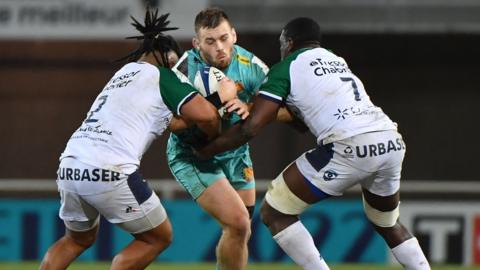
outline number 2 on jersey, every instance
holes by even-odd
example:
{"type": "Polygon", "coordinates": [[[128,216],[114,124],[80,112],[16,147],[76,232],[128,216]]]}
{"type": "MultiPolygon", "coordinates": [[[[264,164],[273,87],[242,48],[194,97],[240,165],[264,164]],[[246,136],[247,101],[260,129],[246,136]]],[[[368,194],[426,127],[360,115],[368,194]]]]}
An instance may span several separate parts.
{"type": "Polygon", "coordinates": [[[92,118],[93,114],[99,111],[106,102],[108,96],[106,95],[102,95],[104,96],[100,96],[95,102],[99,101],[100,102],[95,110],[90,111],[86,120],[85,119],[85,123],[94,123],[98,121],[98,119],[94,119],[92,118]]]}
{"type": "Polygon", "coordinates": [[[354,93],[355,99],[356,101],[360,101],[361,100],[357,85],[354,79],[350,77],[340,77],[340,80],[344,82],[351,82],[354,93]]]}

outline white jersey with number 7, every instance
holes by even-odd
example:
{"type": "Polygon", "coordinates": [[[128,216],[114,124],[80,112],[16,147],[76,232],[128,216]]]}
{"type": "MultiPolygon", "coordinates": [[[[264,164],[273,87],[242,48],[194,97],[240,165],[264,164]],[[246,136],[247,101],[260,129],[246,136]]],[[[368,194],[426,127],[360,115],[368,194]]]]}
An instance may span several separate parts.
{"type": "Polygon", "coordinates": [[[355,135],[374,131],[387,130],[397,130],[396,124],[378,107],[373,104],[367,94],[361,81],[352,73],[344,59],[323,48],[305,48],[296,51],[271,68],[267,76],[267,80],[260,89],[260,95],[278,102],[285,102],[292,112],[308,126],[310,130],[317,138],[317,144],[325,144],[344,139],[355,135]]]}

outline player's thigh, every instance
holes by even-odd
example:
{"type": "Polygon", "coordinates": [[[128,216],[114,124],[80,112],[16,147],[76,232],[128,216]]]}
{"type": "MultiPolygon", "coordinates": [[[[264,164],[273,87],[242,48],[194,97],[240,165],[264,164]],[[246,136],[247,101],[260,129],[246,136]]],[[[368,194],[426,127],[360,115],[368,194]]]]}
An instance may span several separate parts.
{"type": "Polygon", "coordinates": [[[339,151],[337,143],[330,143],[332,144],[322,145],[308,151],[299,157],[295,162],[299,172],[303,176],[302,180],[306,183],[309,189],[320,199],[321,199],[331,196],[339,196],[343,195],[344,191],[358,183],[363,179],[368,177],[369,173],[364,172],[353,166],[349,160],[338,152],[339,151]]]}
{"type": "Polygon", "coordinates": [[[364,200],[371,206],[376,209],[383,212],[388,211],[390,211],[394,209],[398,206],[400,199],[400,195],[399,191],[396,192],[390,195],[384,196],[382,196],[372,193],[366,189],[362,189],[362,192],[364,200]]]}
{"type": "Polygon", "coordinates": [[[59,189],[60,196],[61,200],[61,204],[59,212],[59,217],[63,220],[67,230],[75,232],[85,232],[89,231],[98,226],[99,222],[99,213],[95,207],[91,205],[86,201],[82,197],[82,196],[74,192],[66,191],[68,190],[59,189]]]}
{"type": "MultiPolygon", "coordinates": [[[[368,148],[371,148],[371,145],[377,146],[377,150],[379,149],[383,149],[383,151],[376,153],[379,155],[369,158],[374,160],[370,163],[376,164],[376,168],[373,168],[374,173],[372,177],[361,182],[364,195],[364,197],[370,205],[379,210],[384,209],[390,210],[397,207],[399,199],[399,193],[402,165],[405,154],[405,147],[401,135],[395,131],[384,131],[363,135],[373,137],[368,148]],[[379,145],[385,145],[385,147],[380,148],[379,145]]],[[[364,146],[362,147],[365,149],[368,147],[364,146]]]]}
{"type": "Polygon", "coordinates": [[[322,199],[312,190],[311,186],[299,170],[296,163],[293,162],[271,182],[266,193],[264,205],[262,207],[261,211],[264,222],[268,223],[270,227],[274,225],[271,221],[282,215],[291,216],[296,220],[296,216],[300,214],[312,204],[322,199]]]}
{"type": "Polygon", "coordinates": [[[390,211],[394,209],[398,206],[400,198],[400,194],[399,194],[402,163],[404,153],[400,152],[390,154],[392,155],[389,162],[395,162],[391,164],[388,169],[382,169],[376,172],[372,178],[361,183],[362,187],[363,196],[366,202],[375,209],[382,211],[390,211]]]}
{"type": "Polygon", "coordinates": [[[215,218],[223,225],[228,225],[240,219],[246,218],[248,221],[248,212],[241,198],[240,197],[230,184],[226,178],[224,178],[217,181],[206,189],[197,199],[197,203],[206,211],[215,218]]]}
{"type": "Polygon", "coordinates": [[[151,229],[138,233],[132,234],[135,239],[148,243],[153,244],[160,244],[162,247],[171,243],[173,239],[173,232],[172,225],[167,217],[162,223],[151,229]]]}
{"type": "Polygon", "coordinates": [[[115,190],[99,194],[84,196],[84,199],[93,206],[110,222],[119,226],[131,234],[135,234],[150,230],[158,226],[167,219],[167,214],[158,197],[149,186],[147,182],[140,173],[134,172],[125,179],[120,180],[115,190]]]}
{"type": "Polygon", "coordinates": [[[367,191],[370,193],[379,197],[387,197],[392,196],[398,192],[400,187],[401,173],[402,169],[402,161],[404,156],[404,152],[393,152],[383,157],[388,165],[386,169],[380,168],[375,172],[371,178],[365,180],[361,183],[362,189],[367,191]]]}
{"type": "Polygon", "coordinates": [[[211,160],[205,161],[199,160],[194,157],[183,157],[179,158],[169,158],[168,163],[170,169],[177,182],[179,182],[192,197],[195,200],[210,186],[220,179],[226,178],[220,166],[211,160]]]}
{"type": "Polygon", "coordinates": [[[222,168],[224,172],[226,177],[229,181],[234,189],[239,190],[250,190],[255,188],[255,180],[253,168],[253,164],[248,151],[247,151],[242,154],[234,157],[222,158],[216,161],[222,168]]]}
{"type": "Polygon", "coordinates": [[[65,229],[65,235],[73,239],[75,243],[84,247],[85,248],[87,248],[94,244],[95,241],[98,233],[99,227],[99,223],[97,222],[94,226],[87,230],[83,231],[76,231],[72,230],[67,227],[65,229]]]}
{"type": "Polygon", "coordinates": [[[237,192],[246,206],[251,206],[255,204],[255,182],[252,162],[248,152],[245,152],[243,155],[230,158],[224,158],[217,161],[217,164],[221,164],[221,166],[227,178],[233,187],[237,192]]]}
{"type": "Polygon", "coordinates": [[[254,206],[255,204],[256,196],[256,192],[255,188],[250,188],[252,189],[244,189],[236,190],[237,194],[239,195],[245,206],[254,206]]]}

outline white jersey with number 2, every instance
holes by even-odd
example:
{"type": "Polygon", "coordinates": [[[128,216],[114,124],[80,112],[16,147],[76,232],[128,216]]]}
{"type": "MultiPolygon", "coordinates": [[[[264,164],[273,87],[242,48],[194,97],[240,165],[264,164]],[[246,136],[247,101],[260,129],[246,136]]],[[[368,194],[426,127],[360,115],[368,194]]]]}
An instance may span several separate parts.
{"type": "Polygon", "coordinates": [[[93,103],[83,123],[72,135],[61,157],[73,157],[87,164],[104,169],[127,174],[134,172],[139,167],[142,156],[155,137],[163,133],[172,117],[172,112],[180,115],[180,109],[182,105],[193,97],[197,92],[191,85],[180,82],[171,70],[146,63],[141,62],[137,63],[130,63],[122,67],[105,86],[93,103]]]}

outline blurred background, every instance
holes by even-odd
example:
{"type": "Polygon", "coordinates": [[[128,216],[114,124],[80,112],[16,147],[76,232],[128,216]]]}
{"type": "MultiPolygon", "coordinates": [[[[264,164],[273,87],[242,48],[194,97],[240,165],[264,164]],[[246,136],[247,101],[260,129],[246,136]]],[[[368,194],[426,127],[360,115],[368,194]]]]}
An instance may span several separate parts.
{"type": "MultiPolygon", "coordinates": [[[[57,217],[59,203],[55,182],[58,159],[68,139],[84,118],[98,92],[122,64],[113,62],[137,47],[135,42],[125,41],[124,37],[135,34],[130,24],[130,17],[143,18],[147,3],[171,14],[171,24],[182,29],[172,33],[186,50],[191,48],[194,16],[202,9],[209,6],[222,7],[227,13],[238,33],[238,44],[253,52],[270,66],[280,60],[278,40],[281,29],[286,22],[297,16],[307,16],[318,20],[324,34],[323,46],[346,59],[351,69],[363,82],[373,102],[380,107],[397,123],[407,145],[407,155],[404,163],[402,189],[402,220],[417,236],[430,261],[440,264],[480,265],[480,178],[474,169],[479,160],[480,144],[476,139],[480,96],[480,1],[474,0],[266,0],[262,1],[186,0],[0,0],[0,261],[40,260],[50,244],[63,234],[63,224],[57,217]]],[[[172,178],[165,159],[165,144],[168,136],[164,135],[154,143],[142,161],[142,172],[164,201],[177,235],[174,244],[158,260],[184,263],[214,260],[213,246],[220,233],[219,227],[191,201],[172,178]]],[[[389,250],[364,219],[359,191],[354,189],[343,198],[321,203],[305,213],[306,222],[315,236],[322,255],[330,262],[391,263],[389,250]]],[[[250,143],[258,187],[258,200],[262,199],[267,185],[282,169],[302,153],[315,145],[315,139],[309,134],[301,134],[275,122],[250,143]]],[[[129,241],[130,236],[103,222],[98,245],[82,256],[81,261],[108,260],[129,241]]],[[[257,216],[250,246],[252,262],[289,261],[272,240],[257,216]]]]}

